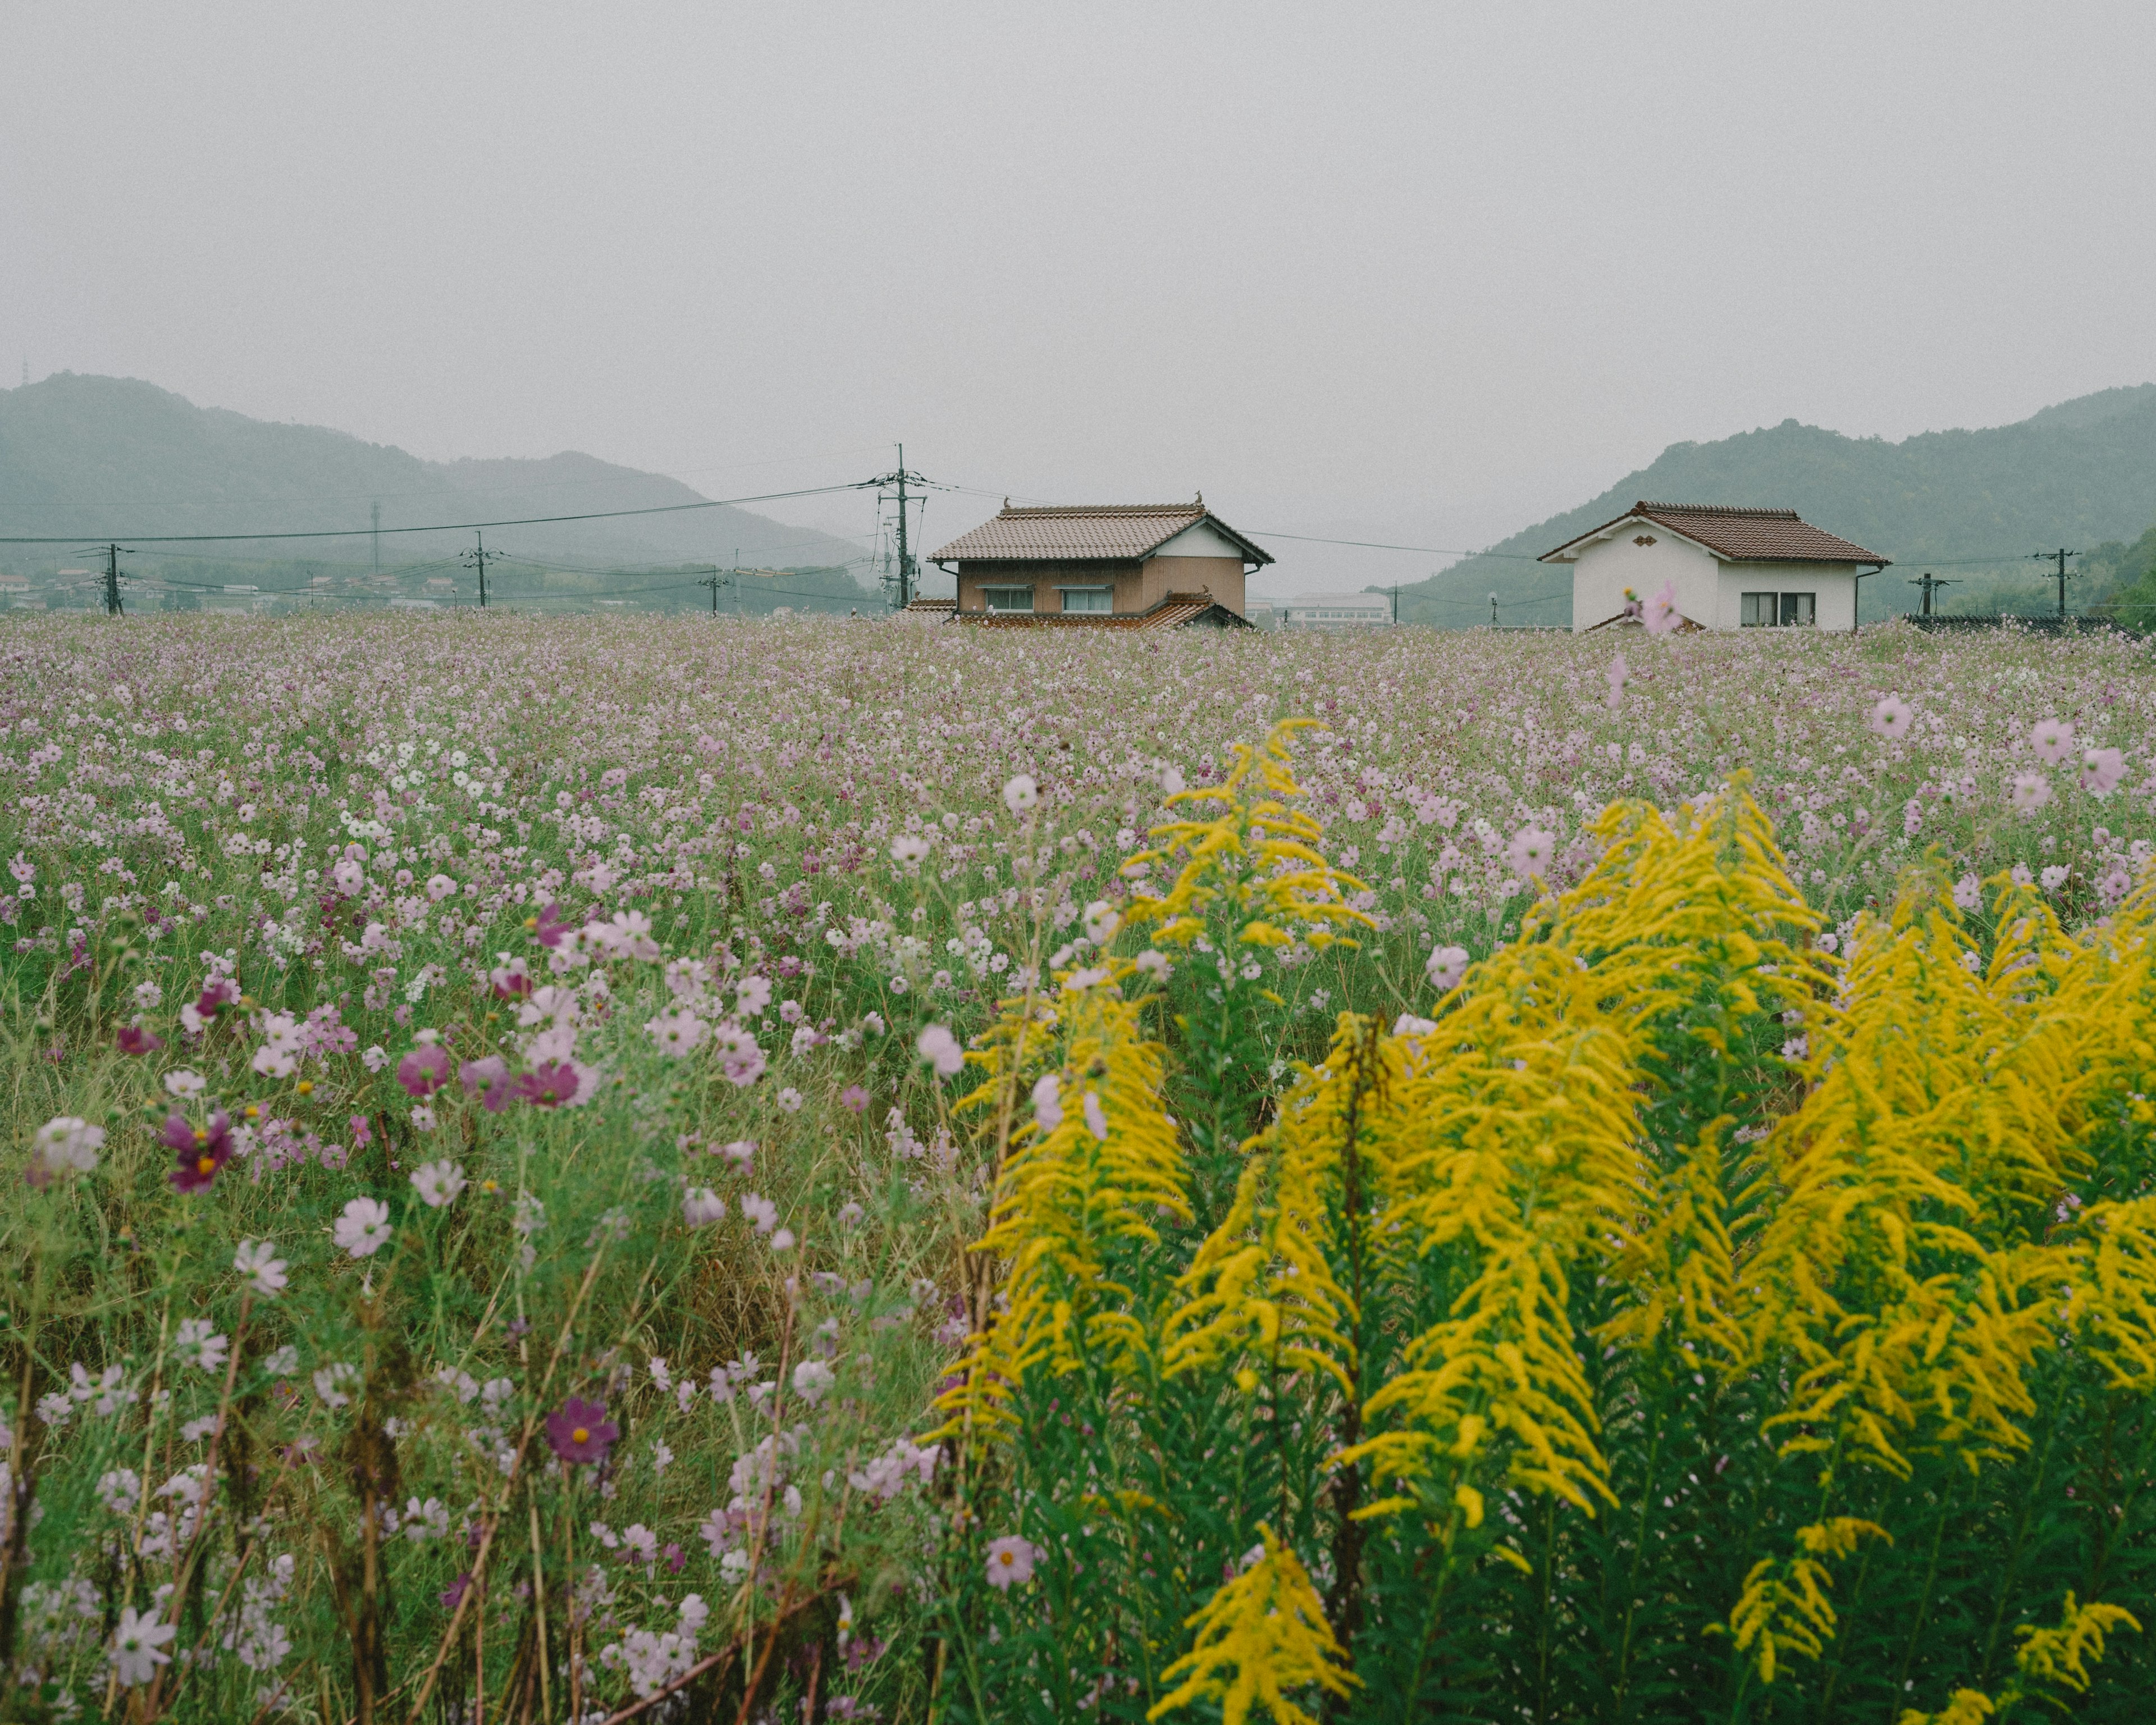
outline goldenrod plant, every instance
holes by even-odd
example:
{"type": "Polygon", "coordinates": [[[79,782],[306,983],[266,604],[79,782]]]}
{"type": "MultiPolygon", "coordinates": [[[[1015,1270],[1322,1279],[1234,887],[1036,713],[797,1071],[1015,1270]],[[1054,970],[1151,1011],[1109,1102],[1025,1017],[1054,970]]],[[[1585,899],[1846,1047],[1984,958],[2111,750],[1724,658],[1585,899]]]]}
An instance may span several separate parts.
{"type": "Polygon", "coordinates": [[[1922,868],[1840,937],[1805,901],[1743,779],[1671,809],[1617,803],[1594,827],[1599,860],[1417,1013],[1342,1014],[1322,1057],[1295,1064],[1276,1097],[1218,1093],[1279,1038],[1262,993],[1235,991],[1237,946],[1342,936],[1355,891],[1296,812],[1286,731],[1242,754],[1207,812],[1160,834],[1178,874],[986,1040],[977,1107],[1029,1096],[1004,1129],[983,1325],[945,1399],[958,1471],[937,1707],[955,1719],[1967,1720],[2061,1706],[2080,1718],[2133,1719],[2156,1677],[2138,1638],[2156,1555],[2147,1483],[2156,1455],[2156,1199],[2150,1199],[2155,888],[2138,886],[2102,923],[2071,934],[2028,886],[1999,876],[1984,917],[1922,868]],[[1229,1196],[1207,1211],[1191,1199],[1220,1154],[1178,1116],[1250,1111],[1229,1196]],[[1196,971],[1216,1027],[1195,1038],[1177,979],[1196,971]],[[1253,1051],[1194,1074],[1177,1060],[1237,1046],[1253,1051]]]}

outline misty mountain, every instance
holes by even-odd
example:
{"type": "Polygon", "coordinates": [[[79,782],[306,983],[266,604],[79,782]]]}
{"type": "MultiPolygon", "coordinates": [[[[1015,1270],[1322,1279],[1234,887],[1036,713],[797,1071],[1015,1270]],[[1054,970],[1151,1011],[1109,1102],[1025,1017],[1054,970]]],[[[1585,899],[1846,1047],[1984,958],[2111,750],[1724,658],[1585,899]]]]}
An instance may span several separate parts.
{"type": "MultiPolygon", "coordinates": [[[[397,527],[699,503],[699,494],[678,480],[567,452],[542,459],[429,460],[325,428],[264,422],[224,409],[201,408],[141,381],[64,372],[0,393],[0,535],[82,534],[86,541],[132,535],[365,530],[378,501],[383,566],[452,557],[473,545],[472,533],[398,533],[397,527]]],[[[596,565],[676,565],[690,561],[803,570],[859,563],[863,547],[723,505],[666,515],[502,529],[489,533],[489,547],[539,559],[596,565]]],[[[366,537],[275,541],[214,548],[233,557],[369,563],[372,542],[366,537]]],[[[0,559],[26,569],[80,559],[76,547],[6,547],[0,559]]]]}
{"type": "MultiPolygon", "coordinates": [[[[2046,590],[2030,553],[2058,546],[2092,552],[2107,542],[2133,542],[2156,518],[2156,384],[2141,384],[2068,400],[2004,428],[1922,433],[1897,442],[1850,437],[1793,420],[1710,443],[1678,443],[1594,499],[1543,521],[1399,593],[1401,619],[1460,628],[1488,619],[1490,592],[1499,593],[1506,624],[1569,623],[1569,572],[1534,558],[1622,513],[1636,500],[1794,508],[1806,520],[1892,559],[1895,566],[1865,584],[1863,614],[1873,618],[1916,608],[1908,579],[1928,567],[1964,582],[1948,593],[1948,608],[2042,608],[2046,590]]],[[[2077,605],[2096,598],[2093,581],[2069,599],[2077,605]]]]}

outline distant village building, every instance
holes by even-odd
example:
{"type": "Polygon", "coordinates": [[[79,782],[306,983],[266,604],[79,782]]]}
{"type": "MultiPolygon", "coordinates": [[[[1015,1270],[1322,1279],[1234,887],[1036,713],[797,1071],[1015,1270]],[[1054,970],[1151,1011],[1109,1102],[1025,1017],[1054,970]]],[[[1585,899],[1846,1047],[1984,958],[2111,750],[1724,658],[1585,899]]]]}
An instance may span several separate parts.
{"type": "Polygon", "coordinates": [[[1627,588],[1643,601],[1671,586],[1683,624],[1711,631],[1754,627],[1809,627],[1848,631],[1856,626],[1858,576],[1887,567],[1890,560],[1802,521],[1794,511],[1642,502],[1622,516],[1544,554],[1540,562],[1573,565],[1573,631],[1580,634],[1625,617],[1627,588]]]}
{"type": "Polygon", "coordinates": [[[1200,495],[1192,505],[1004,507],[996,516],[937,551],[929,560],[957,574],[957,595],[951,614],[961,622],[1136,628],[1190,626],[1245,627],[1246,573],[1274,561],[1270,554],[1206,510],[1200,495]]]}
{"type": "Polygon", "coordinates": [[[1350,629],[1393,625],[1393,602],[1389,595],[1365,593],[1306,594],[1286,601],[1284,626],[1289,629],[1350,629]]]}

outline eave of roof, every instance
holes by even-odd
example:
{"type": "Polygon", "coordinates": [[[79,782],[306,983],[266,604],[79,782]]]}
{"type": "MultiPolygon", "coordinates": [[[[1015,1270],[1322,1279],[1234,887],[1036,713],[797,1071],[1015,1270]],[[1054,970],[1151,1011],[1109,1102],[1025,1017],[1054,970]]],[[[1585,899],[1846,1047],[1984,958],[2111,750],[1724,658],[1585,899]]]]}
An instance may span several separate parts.
{"type": "Polygon", "coordinates": [[[1890,560],[1804,521],[1793,511],[1716,506],[1670,505],[1640,501],[1623,514],[1540,556],[1542,562],[1576,561],[1569,553],[1634,521],[1649,522],[1697,546],[1723,562],[1892,566],[1890,560]]]}
{"type": "Polygon", "coordinates": [[[928,560],[939,564],[957,562],[978,562],[1134,563],[1149,557],[1175,536],[1200,524],[1207,525],[1239,548],[1244,561],[1261,566],[1274,562],[1270,554],[1205,508],[1200,501],[1189,505],[1011,506],[934,552],[928,560]]]}

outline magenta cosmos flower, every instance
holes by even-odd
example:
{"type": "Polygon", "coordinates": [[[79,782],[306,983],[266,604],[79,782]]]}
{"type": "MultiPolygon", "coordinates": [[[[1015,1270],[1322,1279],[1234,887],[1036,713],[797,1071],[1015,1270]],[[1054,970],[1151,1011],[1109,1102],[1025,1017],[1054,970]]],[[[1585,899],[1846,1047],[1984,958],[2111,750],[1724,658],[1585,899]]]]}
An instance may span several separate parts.
{"type": "Polygon", "coordinates": [[[550,948],[557,947],[572,928],[572,925],[559,919],[559,905],[550,902],[542,909],[536,916],[527,920],[526,927],[542,944],[550,948]]]}
{"type": "Polygon", "coordinates": [[[123,1055],[138,1055],[162,1049],[165,1046],[163,1040],[138,1025],[123,1025],[118,1030],[116,1039],[117,1050],[123,1055]]]}
{"type": "Polygon", "coordinates": [[[544,1060],[518,1077],[516,1093],[522,1099],[543,1107],[558,1106],[571,1101],[578,1093],[580,1076],[572,1064],[544,1060]]]}
{"type": "Polygon", "coordinates": [[[587,1402],[572,1396],[567,1399],[560,1410],[548,1416],[545,1423],[550,1445],[557,1458],[568,1462],[603,1462],[619,1435],[618,1425],[606,1419],[603,1404],[587,1402]]]}
{"type": "Polygon", "coordinates": [[[401,1058],[395,1075],[399,1084],[414,1098],[424,1099],[448,1081],[451,1059],[447,1050],[435,1044],[415,1048],[401,1058]]]}
{"type": "Polygon", "coordinates": [[[175,1189],[185,1194],[208,1187],[232,1157],[233,1147],[228,1117],[221,1111],[213,1115],[206,1127],[194,1127],[183,1115],[169,1115],[159,1135],[159,1141],[178,1155],[178,1165],[169,1176],[175,1189]]]}

